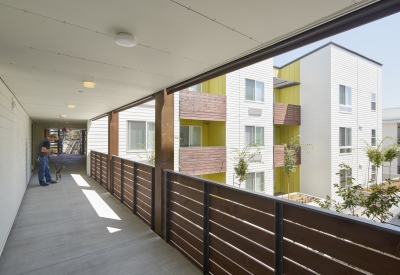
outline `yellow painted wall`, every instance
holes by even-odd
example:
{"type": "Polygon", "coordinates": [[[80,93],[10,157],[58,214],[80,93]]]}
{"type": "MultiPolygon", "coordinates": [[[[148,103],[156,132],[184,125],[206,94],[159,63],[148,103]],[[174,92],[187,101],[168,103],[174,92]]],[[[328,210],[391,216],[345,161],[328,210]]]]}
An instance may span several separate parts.
{"type": "Polygon", "coordinates": [[[274,186],[274,193],[288,193],[288,179],[290,183],[289,188],[290,193],[295,192],[300,192],[300,165],[296,165],[296,172],[292,174],[290,178],[286,177],[287,176],[283,173],[283,169],[282,167],[278,167],[274,168],[275,177],[274,186]]]}
{"type": "MultiPolygon", "coordinates": [[[[275,102],[285,103],[290,104],[300,105],[300,85],[296,85],[287,88],[279,89],[274,89],[275,98],[275,102]]],[[[284,79],[293,81],[300,82],[300,60],[297,61],[279,69],[278,75],[277,77],[284,79]]]]}
{"type": "Polygon", "coordinates": [[[202,178],[210,180],[215,181],[222,183],[226,183],[226,173],[224,172],[225,173],[220,173],[208,174],[202,175],[202,178]]]}
{"type": "Polygon", "coordinates": [[[218,77],[202,83],[202,92],[207,93],[221,95],[226,95],[226,75],[221,75],[223,76],[218,77]]]}
{"type": "MultiPolygon", "coordinates": [[[[290,142],[292,138],[293,138],[300,135],[300,126],[298,125],[274,125],[274,144],[277,145],[281,145],[290,142]]],[[[298,144],[299,140],[295,142],[298,144]]]]}
{"type": "Polygon", "coordinates": [[[226,122],[212,121],[194,120],[184,119],[180,119],[180,125],[201,126],[202,128],[202,146],[226,146],[226,122]]]}

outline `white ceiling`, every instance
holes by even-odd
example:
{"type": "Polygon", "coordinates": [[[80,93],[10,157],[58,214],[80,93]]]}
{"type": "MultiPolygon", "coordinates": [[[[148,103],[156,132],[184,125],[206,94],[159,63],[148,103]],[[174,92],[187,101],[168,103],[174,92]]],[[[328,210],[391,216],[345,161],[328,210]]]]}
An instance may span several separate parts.
{"type": "Polygon", "coordinates": [[[85,127],[87,120],[144,97],[250,52],[266,46],[377,1],[373,0],[336,0],[332,1],[310,0],[201,0],[71,0],[65,1],[57,0],[0,0],[0,78],[5,82],[34,122],[52,127],[59,122],[61,114],[66,114],[70,127],[85,127]],[[120,31],[133,33],[140,43],[134,48],[124,48],[114,43],[113,38],[120,31]],[[85,80],[95,81],[96,89],[85,89],[81,83],[85,80]],[[68,109],[67,104],[76,104],[76,109],[68,109]]]}

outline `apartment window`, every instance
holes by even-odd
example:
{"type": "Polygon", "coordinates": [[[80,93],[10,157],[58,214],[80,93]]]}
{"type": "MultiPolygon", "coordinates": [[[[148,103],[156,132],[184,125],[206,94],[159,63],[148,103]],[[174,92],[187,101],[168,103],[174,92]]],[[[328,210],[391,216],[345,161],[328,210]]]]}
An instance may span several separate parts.
{"type": "Polygon", "coordinates": [[[245,144],[246,146],[251,143],[256,143],[257,145],[264,146],[264,127],[249,126],[245,126],[245,144]]]}
{"type": "Polygon", "coordinates": [[[254,173],[249,173],[245,185],[246,189],[253,191],[262,192],[264,192],[264,172],[252,172],[254,173]]]}
{"type": "Polygon", "coordinates": [[[192,147],[201,146],[201,126],[180,126],[180,147],[192,147]]]}
{"type": "Polygon", "coordinates": [[[188,90],[190,91],[197,92],[201,92],[201,84],[198,84],[190,87],[189,88],[188,90]]]}
{"type": "Polygon", "coordinates": [[[339,127],[339,139],[340,153],[351,153],[352,151],[352,129],[350,128],[339,127]]]}
{"type": "Polygon", "coordinates": [[[155,122],[137,121],[128,121],[128,150],[138,150],[153,149],[154,145],[155,133],[155,122]]]}
{"type": "Polygon", "coordinates": [[[371,93],[371,109],[372,111],[376,111],[376,95],[375,93],[371,93]]]}
{"type": "Polygon", "coordinates": [[[350,87],[339,85],[339,88],[340,112],[345,112],[349,113],[352,112],[352,99],[351,101],[352,96],[352,92],[350,87]]]}
{"type": "Polygon", "coordinates": [[[259,82],[254,80],[246,79],[245,83],[246,91],[246,95],[245,99],[251,101],[264,102],[264,84],[263,82],[259,82]]]}
{"type": "Polygon", "coordinates": [[[374,165],[372,165],[371,170],[371,178],[372,180],[376,180],[376,166],[374,165]]]}
{"type": "Polygon", "coordinates": [[[377,130],[373,129],[371,131],[371,146],[376,146],[376,131],[377,130]]]}
{"type": "Polygon", "coordinates": [[[346,169],[342,169],[339,171],[340,175],[340,185],[341,187],[345,187],[349,186],[347,184],[349,177],[351,177],[351,171],[346,169]]]}

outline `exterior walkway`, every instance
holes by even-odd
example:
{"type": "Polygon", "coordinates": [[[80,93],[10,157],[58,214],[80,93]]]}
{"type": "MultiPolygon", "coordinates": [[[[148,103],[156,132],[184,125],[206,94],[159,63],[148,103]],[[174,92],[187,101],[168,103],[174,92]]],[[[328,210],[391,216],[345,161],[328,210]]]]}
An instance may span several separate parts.
{"type": "MultiPolygon", "coordinates": [[[[86,175],[85,157],[78,155],[63,155],[55,158],[58,166],[65,165],[61,182],[45,187],[39,186],[36,173],[32,176],[14,224],[4,250],[0,259],[0,274],[8,275],[21,274],[39,275],[70,274],[174,274],[203,274],[200,270],[192,264],[180,253],[165,242],[127,208],[90,177],[86,175]]],[[[51,159],[50,166],[54,172],[54,163],[51,159]]]]}

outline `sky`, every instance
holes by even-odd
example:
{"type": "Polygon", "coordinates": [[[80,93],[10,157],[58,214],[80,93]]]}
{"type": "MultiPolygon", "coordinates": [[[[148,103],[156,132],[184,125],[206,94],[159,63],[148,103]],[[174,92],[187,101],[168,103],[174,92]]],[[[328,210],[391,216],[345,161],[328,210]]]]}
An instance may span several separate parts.
{"type": "Polygon", "coordinates": [[[281,66],[331,41],[371,59],[379,63],[383,64],[382,71],[382,88],[383,92],[382,97],[382,109],[400,107],[400,88],[397,82],[400,78],[400,12],[391,16],[379,20],[319,41],[287,53],[274,57],[274,66],[281,66]]]}

